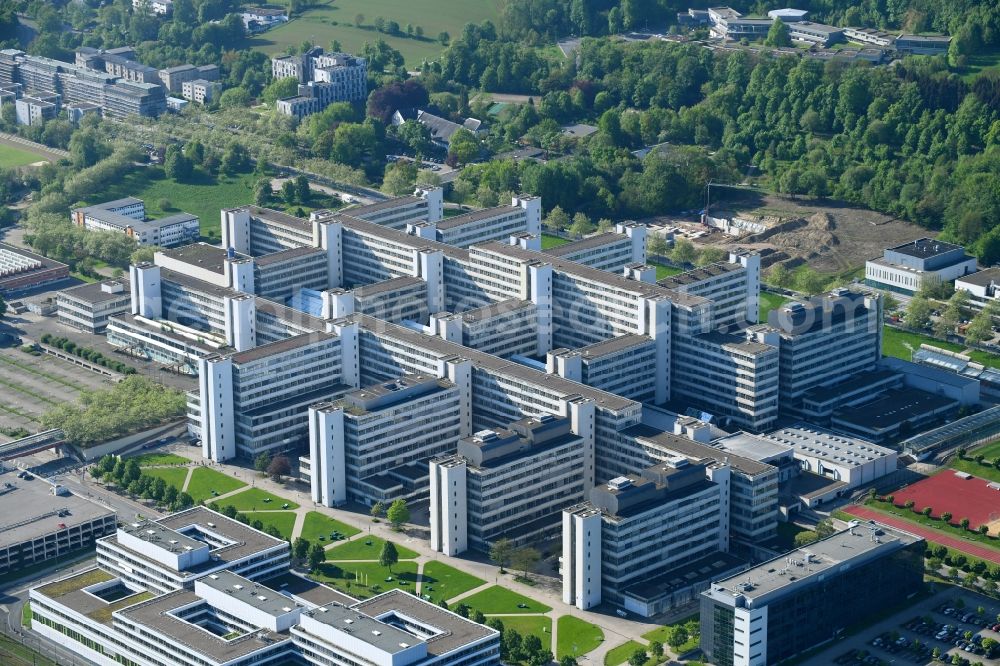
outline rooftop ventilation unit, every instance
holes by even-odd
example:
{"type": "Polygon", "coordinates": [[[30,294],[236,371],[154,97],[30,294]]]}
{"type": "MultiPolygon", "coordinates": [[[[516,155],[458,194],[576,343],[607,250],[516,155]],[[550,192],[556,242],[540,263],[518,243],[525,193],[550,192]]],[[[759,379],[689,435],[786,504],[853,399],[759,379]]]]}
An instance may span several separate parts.
{"type": "Polygon", "coordinates": [[[632,481],[627,477],[622,476],[611,479],[608,483],[608,489],[613,491],[620,490],[627,488],[632,486],[632,481]]]}

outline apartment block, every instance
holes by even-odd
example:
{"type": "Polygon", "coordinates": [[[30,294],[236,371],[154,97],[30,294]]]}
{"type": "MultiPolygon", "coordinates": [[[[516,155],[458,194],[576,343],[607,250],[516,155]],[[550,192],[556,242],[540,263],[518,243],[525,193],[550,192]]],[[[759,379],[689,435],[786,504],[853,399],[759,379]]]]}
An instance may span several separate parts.
{"type": "Polygon", "coordinates": [[[221,92],[221,83],[217,81],[211,81],[201,78],[188,81],[183,81],[181,90],[182,96],[186,100],[200,104],[206,104],[216,100],[221,92]]]}
{"type": "Polygon", "coordinates": [[[330,507],[352,501],[367,505],[379,502],[391,503],[395,499],[413,499],[426,496],[428,489],[427,460],[454,450],[460,437],[462,397],[458,388],[450,380],[424,375],[406,375],[375,384],[347,393],[339,401],[314,404],[309,407],[309,468],[313,500],[330,507]]]}
{"type": "Polygon", "coordinates": [[[484,430],[458,441],[457,452],[430,460],[430,504],[431,548],[448,555],[456,555],[469,548],[486,553],[498,539],[507,539],[516,545],[529,545],[559,533],[561,510],[582,500],[585,492],[583,468],[584,445],[580,437],[572,433],[570,420],[549,415],[520,419],[506,428],[484,430]]]}
{"type": "Polygon", "coordinates": [[[351,102],[363,100],[367,97],[367,65],[365,59],[343,53],[324,53],[322,48],[316,47],[301,55],[284,56],[272,59],[272,71],[274,79],[296,77],[300,82],[297,96],[277,100],[276,107],[279,112],[299,119],[320,111],[335,102],[351,102]]]}

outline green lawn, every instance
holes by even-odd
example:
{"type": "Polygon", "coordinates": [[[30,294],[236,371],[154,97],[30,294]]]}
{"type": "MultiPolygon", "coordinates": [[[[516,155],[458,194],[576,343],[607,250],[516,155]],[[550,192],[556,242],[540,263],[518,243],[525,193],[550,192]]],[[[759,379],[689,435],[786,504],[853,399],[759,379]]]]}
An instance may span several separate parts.
{"type": "Polygon", "coordinates": [[[572,241],[567,239],[547,233],[542,233],[541,238],[541,246],[543,250],[545,250],[564,245],[572,241]]]}
{"type": "MultiPolygon", "coordinates": [[[[641,649],[645,649],[647,647],[633,640],[630,640],[606,653],[604,661],[605,666],[618,666],[621,664],[626,663],[635,651],[641,649]]],[[[651,658],[647,663],[647,665],[655,661],[651,658]]]]}
{"type": "MultiPolygon", "coordinates": [[[[191,496],[196,504],[206,500],[214,499],[213,490],[218,496],[246,486],[246,484],[230,476],[205,467],[199,467],[193,471],[187,491],[191,496]]],[[[224,506],[228,501],[220,503],[224,506]]]]}
{"type": "MultiPolygon", "coordinates": [[[[917,513],[924,507],[916,506],[911,510],[904,507],[891,505],[886,502],[872,501],[865,504],[868,508],[895,516],[921,525],[928,528],[940,530],[944,534],[957,538],[979,543],[990,548],[1000,549],[1000,539],[982,535],[975,531],[962,529],[960,525],[947,524],[938,518],[925,517],[922,513],[917,513]]],[[[953,515],[952,520],[956,522],[961,521],[962,515],[953,515]]],[[[947,470],[940,473],[951,474],[947,470]]]]}
{"type": "Polygon", "coordinates": [[[324,541],[330,539],[330,534],[334,532],[338,532],[345,537],[349,537],[359,533],[359,530],[315,511],[310,511],[305,518],[302,531],[300,536],[312,543],[320,543],[319,537],[323,535],[324,541]]]}
{"type": "Polygon", "coordinates": [[[296,518],[296,514],[291,511],[261,511],[256,512],[243,512],[250,519],[251,523],[255,520],[260,520],[263,524],[265,529],[270,525],[276,527],[284,539],[289,540],[293,531],[296,518]]]}
{"type": "Polygon", "coordinates": [[[257,177],[252,174],[242,174],[232,177],[221,176],[217,178],[208,177],[198,171],[189,182],[179,183],[166,178],[161,167],[138,168],[111,187],[103,190],[87,200],[88,205],[127,196],[133,196],[144,200],[147,217],[158,218],[183,211],[199,217],[202,235],[220,237],[220,209],[229,208],[252,203],[254,183],[257,177]],[[170,204],[170,208],[163,208],[160,203],[165,201],[170,204]]]}
{"type": "Polygon", "coordinates": [[[688,638],[684,643],[670,648],[679,654],[683,654],[697,647],[700,641],[700,629],[699,614],[695,613],[669,625],[665,625],[644,634],[642,636],[650,642],[657,641],[666,646],[669,645],[669,637],[675,627],[682,626],[687,630],[688,638]]]}
{"type": "Polygon", "coordinates": [[[782,295],[769,292],[761,291],[759,299],[759,321],[763,323],[767,321],[768,314],[771,310],[779,307],[791,299],[782,295]]]}
{"type": "Polygon", "coordinates": [[[389,590],[398,588],[408,591],[414,591],[417,578],[417,563],[410,561],[403,561],[393,565],[391,575],[387,568],[380,566],[377,562],[325,563],[311,577],[353,597],[365,599],[389,590]]]}
{"type": "Polygon", "coordinates": [[[565,615],[558,618],[557,625],[557,632],[556,659],[559,660],[568,655],[577,658],[597,648],[604,639],[604,634],[600,628],[574,616],[565,615]]]}
{"type": "Polygon", "coordinates": [[[956,456],[950,461],[950,467],[963,471],[978,477],[1000,482],[1000,470],[993,466],[993,461],[1000,456],[1000,441],[983,446],[967,453],[965,459],[960,459],[956,456]],[[984,456],[983,464],[978,463],[974,458],[980,454],[984,456]]]}
{"type": "Polygon", "coordinates": [[[169,465],[186,465],[192,462],[190,459],[170,453],[149,453],[128,458],[128,460],[134,460],[142,467],[169,465]]]}
{"type": "Polygon", "coordinates": [[[655,262],[650,262],[648,263],[656,268],[656,279],[659,280],[679,274],[683,272],[683,269],[655,262]]]}
{"type": "Polygon", "coordinates": [[[272,55],[292,46],[297,49],[304,39],[328,49],[333,40],[338,40],[342,49],[348,52],[360,53],[365,43],[373,43],[380,38],[402,54],[408,66],[415,67],[424,59],[435,60],[444,48],[437,40],[438,33],[447,31],[453,39],[459,37],[465,23],[479,23],[487,18],[496,23],[498,16],[495,0],[335,0],[318,0],[308,10],[284,25],[247,40],[247,46],[272,55]],[[374,31],[372,27],[377,17],[398,22],[403,36],[392,36],[374,31]],[[424,37],[420,39],[405,36],[407,23],[423,28],[424,37]],[[356,16],[363,15],[362,28],[355,26],[356,16]]]}
{"type": "Polygon", "coordinates": [[[536,635],[541,641],[543,649],[551,649],[552,641],[552,622],[551,618],[542,616],[525,616],[523,617],[504,617],[500,619],[504,626],[504,629],[512,629],[518,632],[523,637],[530,635],[536,635]]]}
{"type": "Polygon", "coordinates": [[[0,168],[12,168],[31,164],[42,161],[49,161],[41,155],[16,147],[7,145],[0,145],[0,168]]]}
{"type": "Polygon", "coordinates": [[[32,619],[32,615],[30,605],[30,601],[26,601],[22,606],[21,622],[22,626],[30,628],[30,624],[32,619]]]}
{"type": "Polygon", "coordinates": [[[187,477],[188,469],[183,467],[164,467],[160,468],[147,468],[142,470],[143,474],[156,478],[162,478],[170,486],[176,487],[179,491],[183,489],[183,485],[187,477]]]}
{"type": "Polygon", "coordinates": [[[910,344],[914,350],[919,349],[921,344],[927,344],[951,351],[961,352],[964,348],[960,345],[940,340],[924,335],[887,326],[884,328],[883,343],[883,355],[909,360],[912,352],[904,344],[910,344]]]}
{"type": "Polygon", "coordinates": [[[439,561],[432,561],[425,564],[422,576],[421,595],[428,596],[433,603],[438,603],[441,599],[448,600],[484,584],[483,580],[470,574],[461,571],[439,561]]]}
{"type": "Polygon", "coordinates": [[[966,56],[967,60],[966,66],[958,69],[963,80],[971,84],[978,77],[985,72],[996,71],[1000,70],[1000,49],[995,49],[979,54],[966,56]]]}
{"type": "Polygon", "coordinates": [[[253,511],[286,509],[295,510],[300,506],[296,503],[283,498],[273,493],[267,492],[255,487],[224,499],[220,504],[233,506],[239,511],[253,511]]]}
{"type": "MultiPolygon", "coordinates": [[[[346,542],[326,551],[326,560],[378,560],[385,540],[375,536],[362,536],[352,541],[346,542]]],[[[398,544],[394,544],[400,560],[415,559],[418,554],[398,544]]]]}
{"type": "Polygon", "coordinates": [[[552,609],[546,605],[500,586],[495,585],[462,600],[465,604],[488,615],[493,614],[538,613],[548,612],[552,609]]]}
{"type": "Polygon", "coordinates": [[[964,351],[963,353],[969,356],[972,361],[995,368],[1000,368],[1000,356],[981,350],[972,349],[964,351]]]}

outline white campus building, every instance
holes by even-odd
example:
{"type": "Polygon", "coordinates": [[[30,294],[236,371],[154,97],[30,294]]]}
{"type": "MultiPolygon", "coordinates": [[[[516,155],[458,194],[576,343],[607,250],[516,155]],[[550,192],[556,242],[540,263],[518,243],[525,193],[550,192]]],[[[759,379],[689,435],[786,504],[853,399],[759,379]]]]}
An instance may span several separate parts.
{"type": "Polygon", "coordinates": [[[865,282],[870,286],[910,296],[918,292],[925,283],[947,283],[976,272],[978,268],[976,259],[966,254],[965,250],[960,246],[930,238],[923,238],[886,249],[881,257],[867,261],[865,267],[865,282]]]}
{"type": "Polygon", "coordinates": [[[299,82],[298,93],[294,96],[277,100],[276,107],[279,113],[300,119],[304,117],[321,111],[331,104],[337,102],[354,102],[366,100],[367,94],[367,64],[365,59],[343,53],[325,53],[321,47],[314,47],[303,54],[277,57],[272,59],[272,74],[275,79],[295,77],[299,82]]]}
{"type": "Polygon", "coordinates": [[[199,217],[186,213],[180,213],[155,220],[146,219],[144,201],[131,197],[71,210],[71,219],[76,225],[92,231],[107,231],[124,234],[135,239],[140,246],[147,245],[163,247],[172,247],[193,242],[198,238],[200,231],[199,217]]]}

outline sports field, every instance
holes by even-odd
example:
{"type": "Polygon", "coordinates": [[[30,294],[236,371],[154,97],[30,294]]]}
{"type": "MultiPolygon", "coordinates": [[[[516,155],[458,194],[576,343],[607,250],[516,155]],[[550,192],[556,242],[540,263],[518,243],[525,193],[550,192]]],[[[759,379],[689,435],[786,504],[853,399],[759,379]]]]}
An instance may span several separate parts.
{"type": "Polygon", "coordinates": [[[976,530],[982,524],[988,525],[992,534],[1000,533],[1000,489],[990,486],[990,482],[979,477],[966,478],[958,477],[954,471],[946,470],[898,491],[894,493],[894,504],[901,506],[910,500],[914,500],[914,508],[919,512],[925,507],[932,507],[931,517],[939,517],[944,513],[952,514],[950,522],[957,525],[963,517],[970,520],[970,529],[976,530]]]}
{"type": "Polygon", "coordinates": [[[35,153],[13,146],[4,144],[0,144],[0,168],[10,168],[32,164],[38,162],[47,161],[46,158],[35,153]]]}
{"type": "Polygon", "coordinates": [[[380,37],[404,56],[408,67],[417,67],[423,59],[434,60],[444,48],[437,39],[440,32],[448,32],[452,38],[459,36],[465,23],[478,23],[487,19],[496,22],[498,13],[495,0],[335,0],[318,0],[307,10],[284,25],[248,39],[248,47],[258,49],[270,55],[283,52],[289,47],[298,48],[305,40],[328,49],[333,40],[338,40],[343,50],[358,54],[366,42],[373,43],[380,37]],[[378,17],[398,23],[403,34],[398,37],[374,31],[373,22],[378,17]],[[423,29],[423,38],[405,36],[407,24],[423,29]],[[355,23],[359,15],[363,16],[360,28],[355,23]]]}

